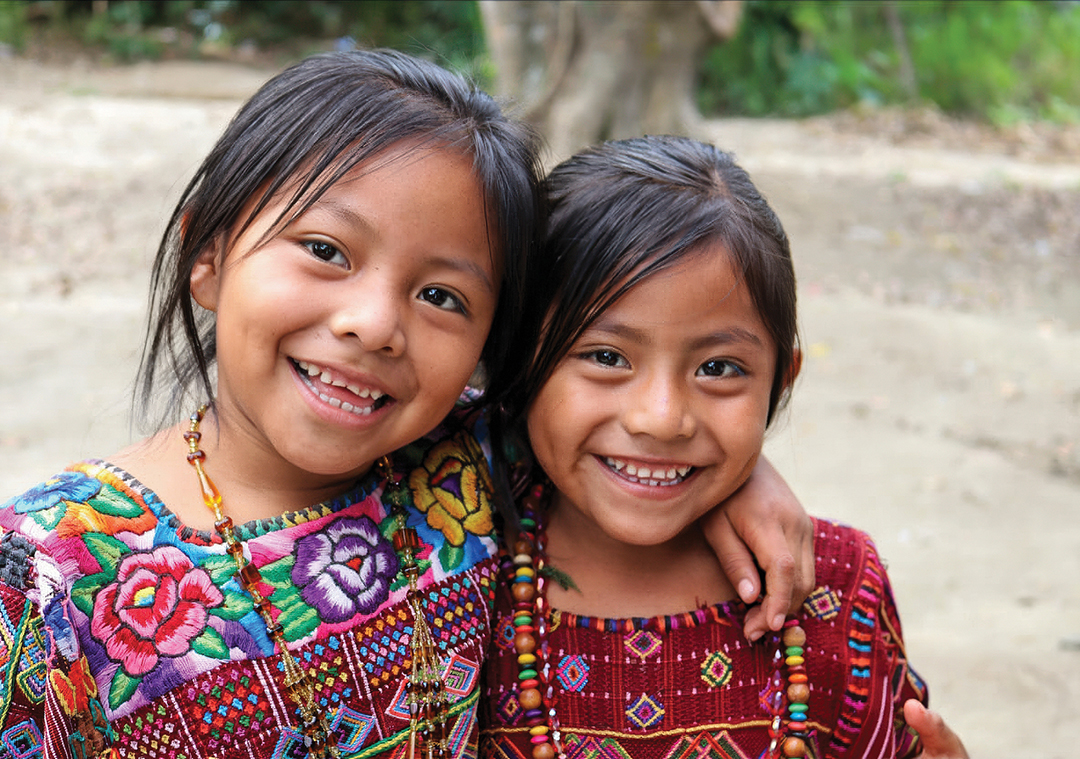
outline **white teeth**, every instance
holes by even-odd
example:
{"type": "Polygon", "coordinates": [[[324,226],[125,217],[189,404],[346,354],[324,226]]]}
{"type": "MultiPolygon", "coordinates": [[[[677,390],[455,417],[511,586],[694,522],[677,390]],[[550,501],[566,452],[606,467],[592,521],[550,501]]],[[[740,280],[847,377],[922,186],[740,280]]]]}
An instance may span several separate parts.
{"type": "Polygon", "coordinates": [[[341,409],[349,412],[353,411],[355,407],[351,404],[347,402],[341,402],[341,409]]]}
{"type": "MultiPolygon", "coordinates": [[[[296,361],[297,366],[310,377],[318,377],[321,382],[330,386],[344,388],[360,398],[371,398],[374,402],[387,395],[381,391],[348,384],[343,380],[334,378],[329,371],[305,361],[296,361]]],[[[347,408],[355,413],[366,415],[370,413],[370,408],[365,410],[346,402],[338,401],[332,404],[336,407],[347,408]]],[[[324,401],[331,402],[328,397],[319,394],[324,401]]]]}
{"type": "Polygon", "coordinates": [[[332,406],[337,408],[341,408],[342,403],[338,398],[328,397],[327,403],[332,406]]]}
{"type": "Polygon", "coordinates": [[[679,484],[694,467],[688,465],[652,470],[646,467],[640,467],[622,460],[611,457],[605,457],[605,462],[608,466],[634,482],[663,487],[679,484]]]}

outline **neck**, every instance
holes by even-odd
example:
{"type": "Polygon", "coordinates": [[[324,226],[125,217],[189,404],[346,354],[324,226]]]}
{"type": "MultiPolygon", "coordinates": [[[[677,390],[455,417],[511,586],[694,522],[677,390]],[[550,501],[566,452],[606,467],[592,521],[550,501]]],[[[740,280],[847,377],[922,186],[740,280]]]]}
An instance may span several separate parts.
{"type": "Polygon", "coordinates": [[[613,540],[582,514],[556,495],[546,520],[547,558],[549,564],[569,577],[574,586],[566,590],[556,581],[549,582],[547,594],[553,608],[583,615],[610,618],[647,617],[678,614],[698,608],[734,600],[737,594],[722,571],[715,553],[695,523],[671,540],[657,545],[637,546],[613,540]]]}

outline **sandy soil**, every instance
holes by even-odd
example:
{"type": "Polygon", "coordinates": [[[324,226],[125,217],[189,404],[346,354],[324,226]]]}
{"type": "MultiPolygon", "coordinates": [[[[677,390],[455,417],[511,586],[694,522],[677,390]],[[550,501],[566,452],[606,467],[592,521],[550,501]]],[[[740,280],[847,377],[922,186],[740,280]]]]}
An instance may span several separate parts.
{"type": "MultiPolygon", "coordinates": [[[[1023,129],[1004,135],[946,122],[932,114],[882,114],[789,122],[725,120],[708,124],[715,141],[736,153],[774,203],[792,238],[800,280],[802,325],[808,359],[788,418],[773,432],[768,451],[812,512],[857,524],[873,534],[889,564],[912,660],[932,685],[932,701],[961,733],[975,757],[1063,757],[1072,753],[1080,708],[1080,359],[1080,139],[1075,131],[1023,129]]],[[[235,108],[270,72],[217,64],[170,63],[107,70],[51,66],[0,59],[0,308],[4,362],[0,369],[0,493],[16,493],[74,459],[111,452],[130,439],[129,396],[141,341],[147,266],[174,199],[235,108]]]]}

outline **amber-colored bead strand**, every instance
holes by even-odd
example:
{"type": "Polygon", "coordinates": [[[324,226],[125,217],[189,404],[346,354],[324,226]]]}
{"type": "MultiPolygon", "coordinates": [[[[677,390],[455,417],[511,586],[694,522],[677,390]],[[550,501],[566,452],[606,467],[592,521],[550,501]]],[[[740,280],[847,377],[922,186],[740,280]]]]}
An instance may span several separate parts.
{"type": "Polygon", "coordinates": [[[283,628],[274,619],[272,602],[261,593],[258,586],[262,579],[258,569],[247,560],[242,542],[236,537],[232,518],[224,514],[221,494],[202,466],[207,454],[199,447],[201,439],[200,424],[209,406],[204,405],[191,415],[188,429],[183,436],[188,445],[187,461],[196,469],[204,503],[214,516],[214,527],[237,566],[236,576],[241,585],[252,599],[253,606],[263,619],[268,635],[281,655],[284,672],[284,687],[300,714],[299,732],[305,736],[310,759],[339,759],[340,755],[324,712],[317,708],[314,682],[287,647],[283,628]]]}
{"type": "Polygon", "coordinates": [[[398,525],[393,536],[393,545],[401,560],[402,571],[408,583],[407,600],[413,619],[413,630],[410,641],[412,659],[407,700],[410,713],[409,759],[447,759],[449,752],[446,727],[448,719],[449,697],[442,679],[442,664],[438,657],[437,648],[427,623],[422,601],[423,595],[419,588],[420,570],[415,558],[421,546],[416,530],[406,525],[404,507],[407,496],[402,485],[393,472],[388,457],[384,456],[378,463],[379,472],[387,479],[386,498],[397,512],[398,525]]]}

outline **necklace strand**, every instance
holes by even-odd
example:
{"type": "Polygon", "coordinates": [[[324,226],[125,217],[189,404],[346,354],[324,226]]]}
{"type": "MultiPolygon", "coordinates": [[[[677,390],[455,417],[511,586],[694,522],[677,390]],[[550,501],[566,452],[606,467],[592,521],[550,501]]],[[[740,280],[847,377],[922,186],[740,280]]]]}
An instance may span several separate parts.
{"type": "MultiPolygon", "coordinates": [[[[388,456],[383,456],[376,464],[376,471],[386,483],[385,498],[392,506],[397,524],[392,543],[401,560],[401,570],[408,584],[406,597],[413,619],[413,631],[410,637],[411,666],[409,670],[407,702],[410,714],[409,759],[445,759],[448,753],[446,731],[449,699],[442,680],[442,668],[421,601],[422,595],[418,584],[420,573],[416,558],[420,543],[416,530],[406,525],[405,507],[409,500],[408,490],[394,473],[388,456]]],[[[263,620],[268,635],[281,655],[286,692],[297,708],[300,720],[298,728],[311,759],[340,759],[341,755],[325,712],[317,706],[315,680],[286,645],[283,626],[275,620],[276,607],[260,590],[261,574],[248,558],[230,517],[224,513],[221,494],[204,469],[205,453],[200,447],[200,425],[210,404],[204,404],[190,416],[189,429],[182,435],[188,446],[187,459],[196,472],[204,503],[214,516],[214,527],[236,564],[236,576],[263,620]]]]}
{"type": "MultiPolygon", "coordinates": [[[[523,499],[519,533],[511,556],[504,558],[503,567],[507,574],[514,603],[513,615],[514,643],[518,666],[517,698],[530,736],[532,759],[566,759],[556,707],[557,697],[548,656],[548,618],[551,612],[546,603],[545,542],[540,517],[543,507],[545,487],[538,483],[523,499]]],[[[810,689],[805,664],[806,633],[795,618],[789,618],[776,642],[775,658],[776,676],[773,717],[769,727],[770,746],[766,756],[770,758],[800,759],[807,755],[809,734],[806,724],[810,689]]]]}

